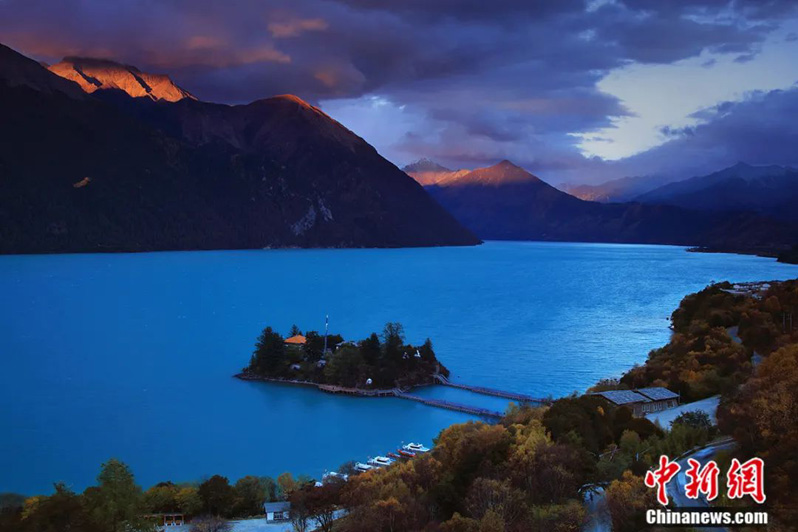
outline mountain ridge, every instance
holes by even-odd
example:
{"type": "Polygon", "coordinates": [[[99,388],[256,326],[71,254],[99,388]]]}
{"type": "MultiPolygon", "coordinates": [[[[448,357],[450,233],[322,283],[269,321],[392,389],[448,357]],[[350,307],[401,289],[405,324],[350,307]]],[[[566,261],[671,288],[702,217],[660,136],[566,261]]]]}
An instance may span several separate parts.
{"type": "Polygon", "coordinates": [[[797,239],[796,228],[757,214],[739,211],[715,214],[669,205],[652,205],[640,203],[601,203],[582,200],[563,192],[509,162],[503,162],[499,165],[475,170],[459,179],[426,186],[427,190],[462,223],[481,238],[501,240],[536,240],[668,244],[741,251],[773,253],[789,248],[797,239]],[[517,167],[518,180],[479,179],[480,176],[502,174],[502,167],[510,168],[517,167]]]}
{"type": "Polygon", "coordinates": [[[480,244],[480,240],[456,221],[417,184],[361,138],[297,97],[280,96],[233,107],[185,98],[172,102],[131,96],[119,89],[98,90],[90,94],[17,52],[5,55],[13,65],[0,64],[0,134],[6,141],[0,145],[0,176],[5,192],[0,198],[0,253],[38,253],[266,248],[271,247],[396,247],[480,244]],[[19,70],[24,67],[27,83],[5,79],[19,70]],[[64,87],[74,98],[55,90],[64,87]]]}
{"type": "Polygon", "coordinates": [[[92,93],[98,90],[118,89],[123,91],[132,97],[144,97],[171,102],[175,102],[186,98],[197,99],[193,95],[173,82],[167,74],[154,74],[143,72],[136,67],[119,63],[114,60],[72,56],[65,58],[60,62],[48,67],[51,72],[65,79],[75,82],[87,93],[92,93]]]}

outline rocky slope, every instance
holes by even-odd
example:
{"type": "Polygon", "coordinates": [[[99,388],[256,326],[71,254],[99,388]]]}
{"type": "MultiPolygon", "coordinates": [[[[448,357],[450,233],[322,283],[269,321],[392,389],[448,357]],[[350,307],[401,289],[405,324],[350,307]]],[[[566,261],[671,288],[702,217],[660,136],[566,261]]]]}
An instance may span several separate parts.
{"type": "Polygon", "coordinates": [[[178,250],[283,247],[384,247],[476,244],[480,242],[425,193],[422,187],[382,157],[363,140],[315,108],[294,97],[272,98],[241,106],[216,105],[184,98],[174,103],[130,97],[122,90],[102,90],[90,95],[31,60],[6,48],[0,51],[0,199],[0,253],[178,250]],[[21,70],[31,82],[19,83],[21,70]]]}
{"type": "Polygon", "coordinates": [[[402,168],[403,171],[412,177],[419,183],[424,186],[436,184],[442,181],[464,175],[470,170],[452,170],[436,163],[428,159],[421,159],[402,168]]]}

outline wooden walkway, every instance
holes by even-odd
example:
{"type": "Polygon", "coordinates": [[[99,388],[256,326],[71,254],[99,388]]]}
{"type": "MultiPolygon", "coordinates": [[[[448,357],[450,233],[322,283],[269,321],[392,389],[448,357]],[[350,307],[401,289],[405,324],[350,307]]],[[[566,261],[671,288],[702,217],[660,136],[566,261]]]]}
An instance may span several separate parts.
{"type": "Polygon", "coordinates": [[[416,401],[431,406],[452,410],[483,417],[498,418],[504,417],[502,413],[486,409],[438,399],[428,398],[402,392],[397,390],[393,393],[396,397],[416,401]]]}
{"type": "Polygon", "coordinates": [[[442,375],[435,375],[436,378],[440,384],[451,387],[461,389],[480,394],[509,399],[521,403],[535,403],[548,405],[552,403],[552,399],[534,397],[524,394],[494,389],[490,388],[473,386],[452,382],[442,375]]]}
{"type": "MultiPolygon", "coordinates": [[[[241,373],[235,376],[243,380],[280,383],[315,387],[324,392],[334,394],[340,394],[363,397],[395,397],[419,402],[427,405],[461,412],[477,416],[491,418],[503,418],[503,413],[487,409],[440,399],[429,398],[407,393],[409,390],[400,388],[388,389],[369,389],[351,388],[327,384],[321,384],[307,381],[271,378],[260,377],[241,373]]],[[[440,384],[469,391],[476,393],[504,398],[523,403],[551,404],[551,399],[536,398],[523,394],[450,382],[450,381],[441,375],[435,375],[436,379],[440,384]]]]}

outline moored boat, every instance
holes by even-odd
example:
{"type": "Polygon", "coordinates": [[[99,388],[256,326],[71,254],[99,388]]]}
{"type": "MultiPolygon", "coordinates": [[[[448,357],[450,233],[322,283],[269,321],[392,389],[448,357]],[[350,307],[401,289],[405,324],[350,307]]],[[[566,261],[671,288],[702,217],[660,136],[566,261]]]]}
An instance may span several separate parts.
{"type": "Polygon", "coordinates": [[[358,462],[356,463],[355,463],[354,467],[357,471],[364,472],[374,469],[374,466],[373,466],[359,462],[358,462]]]}
{"type": "Polygon", "coordinates": [[[416,453],[424,453],[429,451],[430,449],[426,447],[421,444],[411,442],[407,444],[402,447],[404,450],[416,453]]]}
{"type": "Polygon", "coordinates": [[[411,458],[416,456],[417,455],[413,452],[403,449],[396,450],[401,456],[411,458]]]}
{"type": "Polygon", "coordinates": [[[391,458],[384,456],[377,456],[368,460],[368,464],[374,466],[381,467],[385,467],[393,463],[393,461],[391,458]]]}

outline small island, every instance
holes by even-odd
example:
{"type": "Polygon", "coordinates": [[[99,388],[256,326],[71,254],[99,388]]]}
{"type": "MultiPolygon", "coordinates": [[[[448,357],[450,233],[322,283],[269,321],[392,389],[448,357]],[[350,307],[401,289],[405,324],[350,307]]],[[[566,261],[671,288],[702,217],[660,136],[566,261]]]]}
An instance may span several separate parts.
{"type": "Polygon", "coordinates": [[[381,334],[373,333],[361,341],[347,341],[339,334],[321,334],[315,331],[302,332],[295,324],[286,338],[271,327],[266,327],[258,338],[249,364],[237,377],[246,380],[273,381],[317,385],[325,391],[351,391],[366,395],[374,395],[381,391],[406,390],[414,387],[436,383],[439,377],[449,377],[449,371],[437,359],[429,338],[420,347],[406,343],[403,326],[399,323],[387,323],[381,334]]]}

